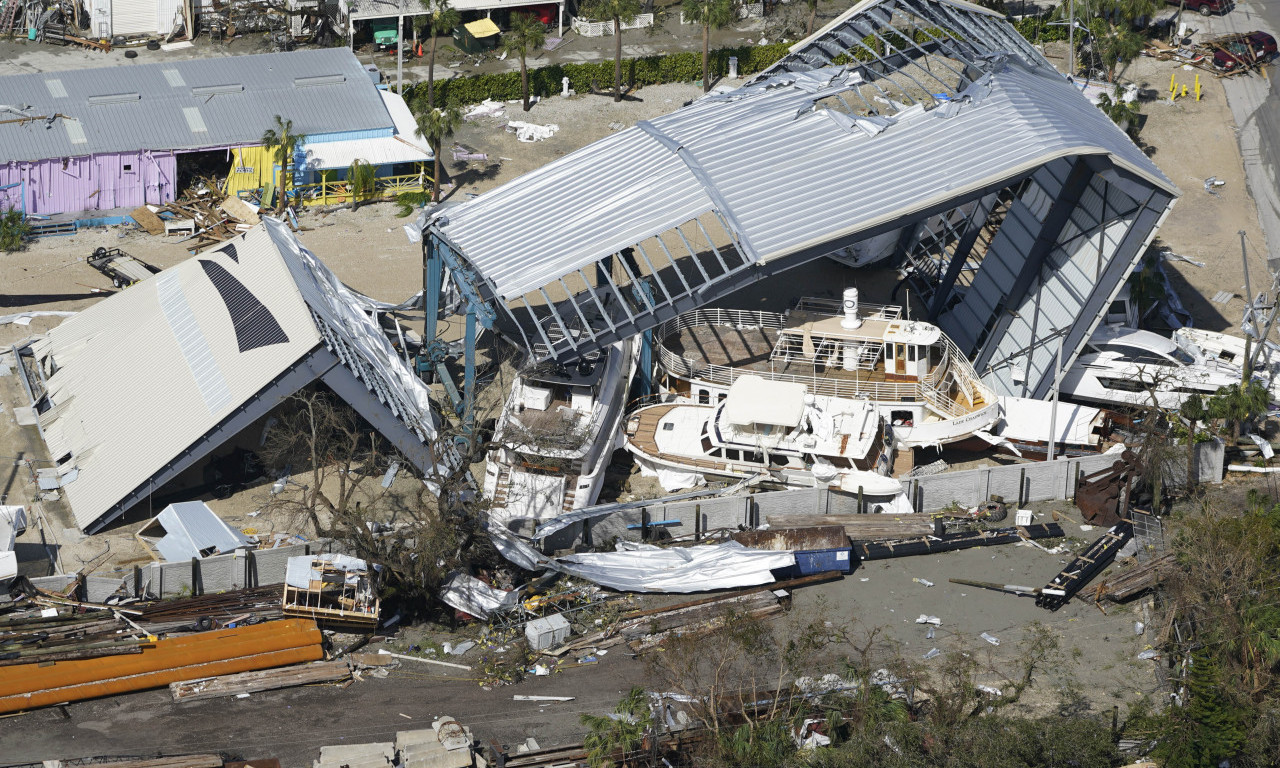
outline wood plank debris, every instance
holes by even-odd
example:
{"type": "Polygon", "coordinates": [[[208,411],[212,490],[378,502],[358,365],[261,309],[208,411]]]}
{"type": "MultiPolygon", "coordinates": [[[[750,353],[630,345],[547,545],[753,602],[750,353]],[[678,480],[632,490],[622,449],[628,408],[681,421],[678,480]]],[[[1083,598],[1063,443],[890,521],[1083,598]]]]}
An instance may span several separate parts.
{"type": "Polygon", "coordinates": [[[932,534],[936,531],[932,518],[921,515],[845,514],[825,515],[770,515],[765,518],[771,528],[793,528],[843,526],[848,537],[855,541],[863,541],[887,539],[899,539],[932,534]]]}
{"type": "Polygon", "coordinates": [[[195,754],[152,758],[152,759],[94,762],[94,766],[103,766],[107,768],[222,768],[224,762],[220,756],[207,754],[195,754]]]}
{"type": "Polygon", "coordinates": [[[1178,567],[1174,553],[1167,553],[1159,557],[1133,567],[1122,570],[1115,574],[1099,585],[1094,598],[1105,598],[1113,602],[1122,602],[1159,585],[1165,577],[1178,567]]]}
{"type": "Polygon", "coordinates": [[[984,531],[970,531],[891,541],[855,543],[854,552],[862,560],[876,560],[937,553],[970,548],[1016,543],[1023,540],[1035,540],[1047,538],[1059,538],[1064,535],[1060,525],[1056,523],[1046,523],[995,529],[984,531]]]}
{"type": "Polygon", "coordinates": [[[307,685],[336,682],[347,679],[350,675],[350,669],[346,661],[329,661],[268,670],[255,671],[173,683],[168,686],[174,702],[202,700],[307,685]]]}
{"type": "Polygon", "coordinates": [[[1063,606],[1109,564],[1123,546],[1133,538],[1133,526],[1130,521],[1122,520],[1093,542],[1044,587],[1036,600],[1037,605],[1053,611],[1063,606]]]}

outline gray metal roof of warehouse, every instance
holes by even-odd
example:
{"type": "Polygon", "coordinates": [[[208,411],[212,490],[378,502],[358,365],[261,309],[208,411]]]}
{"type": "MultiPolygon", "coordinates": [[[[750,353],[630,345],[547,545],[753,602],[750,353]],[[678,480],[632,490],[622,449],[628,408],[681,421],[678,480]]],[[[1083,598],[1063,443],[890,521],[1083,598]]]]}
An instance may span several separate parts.
{"type": "Polygon", "coordinates": [[[764,262],[928,205],[1067,155],[1100,154],[1157,186],[1176,192],[1174,185],[1111,120],[1054,71],[1011,56],[955,100],[937,108],[875,123],[831,109],[813,109],[815,102],[840,92],[858,78],[840,67],[776,76],[725,95],[706,97],[685,108],[608,137],[476,199],[450,209],[440,230],[505,300],[514,298],[630,245],[715,209],[727,218],[749,260],[764,262]]]}
{"type": "Polygon", "coordinates": [[[17,75],[0,78],[0,102],[25,114],[47,118],[0,126],[1,160],[27,161],[139,150],[184,150],[258,143],[264,131],[273,126],[275,114],[292,121],[294,130],[304,135],[393,129],[393,122],[365,68],[347,48],[339,48],[212,58],[17,75]]]}

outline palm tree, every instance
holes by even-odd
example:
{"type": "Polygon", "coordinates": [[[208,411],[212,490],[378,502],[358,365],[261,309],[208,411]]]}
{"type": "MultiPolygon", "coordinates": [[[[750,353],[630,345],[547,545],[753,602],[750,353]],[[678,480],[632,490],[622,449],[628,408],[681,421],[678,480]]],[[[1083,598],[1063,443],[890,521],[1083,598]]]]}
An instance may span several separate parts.
{"type": "Polygon", "coordinates": [[[371,197],[376,189],[376,168],[362,159],[357,158],[352,161],[348,169],[347,178],[350,196],[350,208],[354,210],[358,207],[359,203],[371,197]]]}
{"type": "Polygon", "coordinates": [[[441,152],[444,139],[452,135],[462,123],[462,112],[456,107],[448,107],[444,109],[435,108],[419,96],[413,100],[411,106],[417,125],[417,135],[427,140],[431,145],[434,158],[432,200],[438,203],[440,199],[441,152]]]}
{"type": "Polygon", "coordinates": [[[629,762],[628,755],[640,748],[652,722],[652,716],[643,687],[635,686],[621,699],[611,715],[596,715],[585,713],[581,715],[581,723],[590,729],[583,742],[591,768],[610,768],[614,763],[614,755],[621,752],[623,766],[629,762]]]}
{"type": "Polygon", "coordinates": [[[686,22],[701,25],[703,32],[702,61],[702,76],[704,92],[709,92],[711,86],[709,68],[709,33],[712,28],[720,29],[737,18],[738,6],[736,0],[683,0],[682,13],[686,22]]]}
{"type": "Polygon", "coordinates": [[[261,142],[264,148],[273,155],[274,161],[282,168],[278,188],[278,196],[277,214],[283,213],[287,202],[287,179],[290,175],[296,150],[306,139],[305,135],[293,133],[292,120],[282,120],[281,115],[274,115],[275,127],[267,129],[262,136],[261,142]]]}
{"type": "Polygon", "coordinates": [[[434,106],[434,68],[438,37],[449,34],[460,22],[461,18],[459,12],[451,6],[449,0],[421,0],[423,7],[429,11],[428,20],[428,31],[431,36],[430,50],[428,64],[428,102],[430,106],[434,106]]]}
{"type": "Polygon", "coordinates": [[[807,29],[806,36],[812,36],[815,24],[818,5],[818,0],[805,0],[809,11],[809,15],[807,23],[807,29]]]}
{"type": "Polygon", "coordinates": [[[641,0],[593,0],[584,4],[582,12],[593,19],[611,19],[613,23],[613,31],[615,42],[614,101],[619,102],[622,98],[621,86],[622,82],[622,25],[633,23],[642,10],[641,0]]]}
{"type": "Polygon", "coordinates": [[[1234,384],[1219,388],[1213,397],[1207,402],[1207,411],[1211,417],[1232,423],[1232,441],[1238,441],[1244,426],[1252,419],[1266,411],[1270,401],[1270,394],[1264,386],[1255,380],[1244,384],[1234,384]]]}
{"type": "MultiPolygon", "coordinates": [[[[1137,57],[1145,47],[1146,41],[1140,29],[1140,20],[1152,18],[1161,5],[1158,0],[1097,0],[1092,3],[1075,3],[1077,22],[1088,30],[1092,55],[1106,72],[1108,82],[1114,82],[1119,67],[1137,57]]],[[[1057,18],[1064,19],[1070,13],[1068,4],[1061,4],[1056,13],[1057,18]]]]}
{"type": "Polygon", "coordinates": [[[503,34],[502,49],[506,53],[519,55],[523,102],[523,111],[530,111],[528,76],[526,58],[528,53],[541,47],[545,40],[545,30],[541,22],[532,14],[516,13],[511,16],[509,29],[503,34]]]}

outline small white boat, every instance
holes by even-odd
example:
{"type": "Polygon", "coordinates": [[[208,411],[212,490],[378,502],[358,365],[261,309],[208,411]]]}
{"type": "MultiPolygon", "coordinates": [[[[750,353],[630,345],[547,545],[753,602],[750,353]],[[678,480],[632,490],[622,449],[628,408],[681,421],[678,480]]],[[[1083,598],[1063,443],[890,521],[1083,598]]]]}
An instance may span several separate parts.
{"type": "MultiPolygon", "coordinates": [[[[1246,350],[1245,339],[1207,330],[1185,327],[1174,330],[1171,339],[1179,347],[1201,363],[1216,361],[1239,368],[1243,367],[1246,350]]],[[[1280,372],[1280,345],[1267,341],[1265,349],[1255,356],[1255,372],[1274,380],[1280,372]]],[[[1251,350],[1256,349],[1256,341],[1251,350]]]]}
{"type": "Polygon", "coordinates": [[[752,375],[737,377],[722,402],[712,405],[671,402],[641,407],[628,415],[625,430],[625,445],[645,472],[657,474],[668,491],[695,484],[707,477],[723,479],[759,478],[767,484],[789,487],[835,486],[876,495],[893,495],[902,488],[898,481],[886,476],[891,463],[891,445],[886,443],[882,421],[876,408],[868,402],[808,395],[804,384],[773,381],[752,375]]]}
{"type": "Polygon", "coordinates": [[[628,386],[635,370],[635,340],[629,340],[611,346],[572,365],[542,363],[518,374],[495,429],[494,442],[498,447],[487,455],[483,492],[490,501],[489,517],[504,525],[519,519],[541,521],[597,502],[606,470],[616,444],[628,386]]]}
{"type": "Polygon", "coordinates": [[[1211,397],[1220,387],[1240,383],[1243,374],[1239,367],[1216,359],[1198,359],[1170,339],[1151,332],[1122,326],[1099,326],[1070,368],[1062,375],[1061,395],[1079,401],[1131,407],[1148,407],[1155,405],[1164,409],[1176,409],[1193,393],[1211,397]]]}

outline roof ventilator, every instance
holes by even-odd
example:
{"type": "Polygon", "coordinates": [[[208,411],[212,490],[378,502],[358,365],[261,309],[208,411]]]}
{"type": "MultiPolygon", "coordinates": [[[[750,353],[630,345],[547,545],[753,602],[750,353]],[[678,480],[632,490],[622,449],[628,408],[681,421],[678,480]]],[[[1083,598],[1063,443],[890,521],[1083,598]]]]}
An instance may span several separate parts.
{"type": "Polygon", "coordinates": [[[99,105],[125,103],[138,101],[142,98],[138,92],[131,93],[123,93],[91,96],[87,98],[87,102],[92,105],[99,105]]]}
{"type": "Polygon", "coordinates": [[[304,87],[338,84],[344,83],[346,79],[345,75],[339,74],[332,74],[326,75],[303,77],[295,78],[294,83],[295,87],[304,87]]]}

